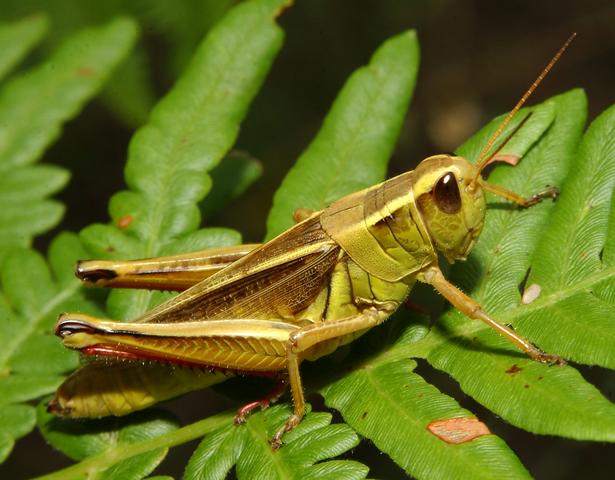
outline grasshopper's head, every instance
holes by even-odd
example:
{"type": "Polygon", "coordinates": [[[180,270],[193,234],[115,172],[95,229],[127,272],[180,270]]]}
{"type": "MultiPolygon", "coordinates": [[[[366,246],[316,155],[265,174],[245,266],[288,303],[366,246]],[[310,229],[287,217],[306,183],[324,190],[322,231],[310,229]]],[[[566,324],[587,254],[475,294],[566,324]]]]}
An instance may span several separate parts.
{"type": "Polygon", "coordinates": [[[446,154],[429,157],[422,161],[414,171],[413,182],[413,194],[435,247],[440,252],[451,262],[457,259],[464,259],[471,250],[483,227],[486,203],[484,189],[524,207],[531,206],[546,197],[556,197],[557,189],[551,187],[526,199],[513,192],[501,187],[489,184],[481,178],[481,172],[490,163],[495,160],[497,154],[528,119],[528,114],[504,141],[489,155],[490,150],[515,115],[561,56],[577,34],[572,34],[497,128],[483,147],[475,166],[463,158],[446,154]]]}
{"type": "Polygon", "coordinates": [[[486,206],[485,195],[479,183],[475,181],[478,173],[477,168],[461,157],[449,155],[435,155],[422,161],[414,171],[413,191],[418,207],[435,247],[451,262],[458,259],[465,259],[479,235],[483,226],[486,206]]]}

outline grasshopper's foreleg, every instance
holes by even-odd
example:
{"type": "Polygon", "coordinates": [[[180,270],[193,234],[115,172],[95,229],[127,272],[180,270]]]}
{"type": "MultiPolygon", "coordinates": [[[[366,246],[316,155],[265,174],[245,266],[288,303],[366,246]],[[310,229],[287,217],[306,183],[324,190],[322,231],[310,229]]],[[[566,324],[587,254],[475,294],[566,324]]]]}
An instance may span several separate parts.
{"type": "Polygon", "coordinates": [[[526,208],[537,204],[546,198],[556,199],[559,194],[559,190],[553,186],[546,187],[545,190],[539,192],[528,197],[523,197],[518,194],[503,187],[483,181],[481,185],[483,189],[508,200],[522,207],[526,208]]]}
{"type": "Polygon", "coordinates": [[[373,306],[367,308],[359,315],[342,319],[336,321],[312,324],[291,333],[287,345],[287,363],[289,383],[293,398],[294,412],[285,424],[277,431],[272,440],[272,448],[280,448],[283,434],[293,429],[303,418],[305,411],[305,402],[299,369],[299,364],[303,353],[319,343],[376,326],[387,318],[392,312],[388,309],[379,309],[373,306]]]}
{"type": "Polygon", "coordinates": [[[561,357],[543,352],[531,343],[506,326],[499,323],[493,319],[483,310],[481,305],[452,284],[448,282],[438,267],[431,267],[418,276],[419,280],[431,285],[455,307],[470,318],[482,321],[490,327],[495,330],[533,359],[542,363],[557,364],[561,365],[567,363],[561,357]]]}

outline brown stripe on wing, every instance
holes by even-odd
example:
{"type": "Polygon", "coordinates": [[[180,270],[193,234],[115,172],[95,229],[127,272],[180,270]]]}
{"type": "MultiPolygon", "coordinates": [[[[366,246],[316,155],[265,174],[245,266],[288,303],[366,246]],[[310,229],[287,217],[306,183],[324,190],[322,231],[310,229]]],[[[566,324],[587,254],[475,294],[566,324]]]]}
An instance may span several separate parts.
{"type": "Polygon", "coordinates": [[[290,229],[271,241],[261,246],[227,268],[144,315],[137,322],[168,323],[233,318],[294,320],[293,315],[309,305],[325,285],[340,253],[339,247],[321,228],[318,214],[290,229]]]}
{"type": "Polygon", "coordinates": [[[191,298],[181,304],[181,308],[165,311],[150,322],[164,323],[233,318],[292,320],[294,315],[307,307],[325,285],[338,258],[339,248],[330,248],[329,251],[314,253],[272,268],[239,278],[223,287],[191,298]]]}

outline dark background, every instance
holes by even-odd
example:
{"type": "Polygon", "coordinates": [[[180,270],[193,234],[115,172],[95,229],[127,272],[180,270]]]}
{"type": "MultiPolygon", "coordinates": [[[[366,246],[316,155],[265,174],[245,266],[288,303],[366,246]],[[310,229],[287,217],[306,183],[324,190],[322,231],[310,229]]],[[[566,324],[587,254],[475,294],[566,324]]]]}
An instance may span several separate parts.
{"type": "MultiPolygon", "coordinates": [[[[421,47],[421,66],[412,105],[391,163],[391,175],[412,168],[421,158],[453,149],[487,120],[510,109],[557,49],[572,32],[578,32],[577,39],[531,100],[531,104],[574,87],[583,87],[588,95],[590,121],[615,100],[615,3],[611,1],[516,1],[502,2],[438,0],[434,1],[370,0],[300,0],[279,19],[286,33],[286,42],[246,119],[236,146],[263,162],[264,177],[244,195],[208,223],[239,229],[247,242],[261,241],[273,193],[286,172],[317,131],[331,103],[350,72],[364,64],[382,41],[408,28],[417,29],[421,47]]],[[[44,250],[49,240],[61,229],[77,230],[91,223],[108,221],[106,206],[110,195],[124,187],[122,174],[128,142],[139,121],[121,121],[107,101],[97,99],[65,127],[62,137],[47,153],[42,161],[64,165],[74,173],[70,185],[57,197],[67,205],[67,214],[59,229],[37,240],[36,246],[44,250]]],[[[178,3],[194,14],[181,36],[171,18],[166,23],[156,8],[175,2],[108,2],[103,9],[95,2],[1,0],[0,18],[10,20],[35,11],[46,11],[53,17],[50,38],[29,61],[45,57],[47,48],[78,27],[103,21],[118,11],[137,15],[143,27],[141,42],[154,97],[160,97],[169,89],[207,25],[224,10],[222,1],[212,10],[201,6],[213,2],[186,0],[178,3]]],[[[613,478],[609,453],[615,454],[615,446],[536,436],[504,424],[461,393],[453,381],[422,363],[418,372],[472,410],[508,443],[533,475],[539,478],[613,478]]],[[[24,478],[50,471],[69,463],[46,447],[37,433],[20,442],[6,465],[0,468],[1,478],[24,478]]],[[[204,410],[222,409],[223,398],[210,391],[193,394],[171,405],[186,422],[204,415],[204,410]]],[[[371,477],[400,478],[404,474],[381,454],[368,461],[371,477]]],[[[614,374],[593,367],[581,371],[613,400],[615,389],[614,374]]],[[[178,476],[194,445],[175,448],[160,471],[178,476]]],[[[363,444],[356,450],[369,455],[370,446],[363,444]]]]}

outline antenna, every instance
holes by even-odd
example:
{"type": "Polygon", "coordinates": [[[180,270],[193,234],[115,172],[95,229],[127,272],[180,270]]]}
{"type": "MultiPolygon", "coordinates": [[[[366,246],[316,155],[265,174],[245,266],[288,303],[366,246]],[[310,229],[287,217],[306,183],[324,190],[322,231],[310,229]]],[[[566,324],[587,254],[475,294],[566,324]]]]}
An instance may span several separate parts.
{"type": "Polygon", "coordinates": [[[482,170],[499,151],[503,146],[502,144],[491,156],[487,157],[487,153],[510,122],[514,116],[532,94],[562,55],[576,36],[576,32],[570,36],[549,62],[536,79],[501,123],[481,150],[477,163],[477,174],[469,185],[470,188],[473,188],[482,170]]]}

